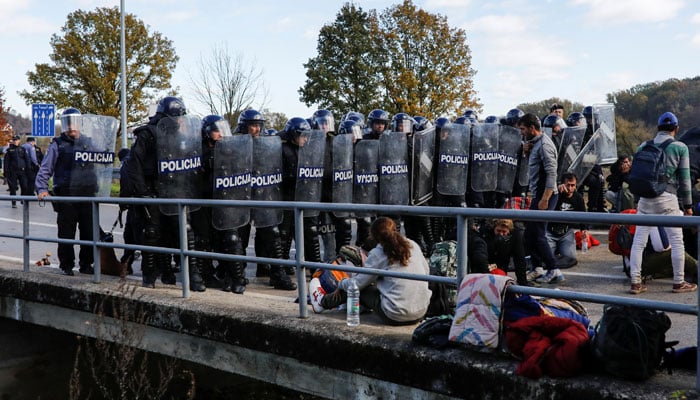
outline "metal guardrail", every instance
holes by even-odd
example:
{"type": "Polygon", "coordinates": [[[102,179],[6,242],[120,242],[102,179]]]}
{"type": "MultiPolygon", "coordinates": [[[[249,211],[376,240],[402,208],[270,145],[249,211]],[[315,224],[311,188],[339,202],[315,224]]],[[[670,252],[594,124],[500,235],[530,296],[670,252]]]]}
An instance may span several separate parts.
{"type": "MultiPolygon", "coordinates": [[[[53,196],[42,201],[32,196],[0,196],[0,201],[22,201],[23,213],[23,229],[21,235],[0,232],[0,237],[23,239],[23,253],[24,271],[29,271],[29,249],[31,241],[61,243],[93,246],[94,258],[94,282],[99,283],[101,279],[99,249],[103,247],[118,249],[128,249],[181,255],[181,262],[183,298],[190,297],[188,257],[207,258],[232,261],[259,262],[296,267],[296,274],[299,299],[307,299],[306,268],[328,269],[433,282],[443,282],[458,287],[467,270],[467,237],[469,230],[468,219],[493,218],[504,218],[523,221],[537,221],[602,224],[607,225],[616,223],[630,225],[696,227],[700,233],[700,217],[629,214],[613,214],[552,211],[421,206],[400,206],[296,202],[246,201],[189,199],[127,198],[99,197],[65,197],[53,196]],[[381,215],[417,215],[455,218],[457,222],[457,278],[429,276],[304,261],[303,215],[305,210],[340,211],[357,211],[377,213],[381,215]],[[244,256],[191,250],[187,249],[186,230],[187,209],[190,205],[259,208],[290,209],[294,211],[296,259],[291,260],[244,256]],[[99,203],[139,205],[177,205],[178,209],[180,249],[99,242],[99,203]],[[93,212],[93,241],[63,239],[33,236],[29,235],[29,206],[30,202],[83,202],[91,204],[93,212]]],[[[700,292],[696,305],[642,299],[582,292],[511,285],[508,290],[517,293],[568,299],[603,304],[624,305],[698,316],[700,305],[700,292]]],[[[299,301],[299,318],[308,318],[307,301],[299,301]]],[[[696,328],[698,345],[700,345],[700,323],[696,328]]],[[[700,375],[696,375],[696,389],[700,389],[700,375]]],[[[700,356],[696,364],[700,372],[700,356]]],[[[700,249],[700,235],[698,235],[698,249],[700,249]]]]}

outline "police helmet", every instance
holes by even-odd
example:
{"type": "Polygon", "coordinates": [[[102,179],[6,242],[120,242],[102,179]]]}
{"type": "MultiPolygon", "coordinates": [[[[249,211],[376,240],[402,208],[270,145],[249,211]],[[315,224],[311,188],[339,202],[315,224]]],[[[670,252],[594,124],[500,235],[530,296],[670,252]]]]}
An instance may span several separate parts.
{"type": "Polygon", "coordinates": [[[498,123],[499,121],[498,117],[494,115],[489,115],[484,119],[484,123],[498,123]]]}
{"type": "Polygon", "coordinates": [[[592,106],[585,106],[582,111],[581,113],[587,118],[591,118],[593,115],[593,110],[592,106]]]}
{"type": "Polygon", "coordinates": [[[521,110],[517,108],[515,108],[508,111],[505,118],[505,124],[511,126],[515,127],[517,124],[519,120],[525,113],[521,110]]]}
{"type": "Polygon", "coordinates": [[[478,115],[475,110],[469,109],[463,113],[464,118],[465,117],[466,117],[471,120],[472,119],[476,122],[478,122],[478,115]]]}
{"type": "Polygon", "coordinates": [[[180,98],[173,96],[166,96],[159,101],[156,112],[167,116],[176,117],[181,116],[186,114],[186,108],[184,102],[180,98]]]}
{"type": "Polygon", "coordinates": [[[416,124],[416,131],[420,131],[431,128],[433,125],[431,121],[427,118],[423,116],[414,116],[413,119],[415,120],[416,124]]]}
{"type": "Polygon", "coordinates": [[[249,109],[242,111],[238,118],[237,125],[237,133],[249,134],[247,128],[250,126],[256,125],[260,126],[261,132],[264,130],[264,124],[265,120],[262,114],[256,110],[252,109],[249,109]]]}
{"type": "Polygon", "coordinates": [[[442,128],[447,126],[451,124],[450,120],[446,117],[440,117],[435,120],[435,124],[436,128],[442,128]]]}
{"type": "Polygon", "coordinates": [[[361,129],[365,129],[365,119],[364,114],[354,111],[350,111],[343,116],[343,121],[346,120],[352,120],[358,123],[361,129]]]}
{"type": "Polygon", "coordinates": [[[341,123],[338,130],[338,134],[349,134],[353,135],[353,138],[357,140],[362,139],[363,134],[361,125],[356,121],[349,119],[347,119],[341,123]]]}
{"type": "Polygon", "coordinates": [[[312,125],[313,129],[317,129],[322,130],[325,132],[335,132],[335,127],[334,116],[329,110],[323,109],[319,109],[313,113],[312,118],[313,123],[312,125]]]}
{"type": "Polygon", "coordinates": [[[204,117],[202,121],[202,125],[201,134],[203,139],[211,139],[211,133],[215,131],[219,131],[222,136],[230,136],[230,129],[228,125],[223,117],[218,115],[209,115],[204,117]]]}
{"type": "Polygon", "coordinates": [[[306,119],[299,117],[293,117],[287,121],[283,130],[283,131],[288,139],[298,138],[303,132],[311,130],[311,126],[306,119]]]}
{"type": "Polygon", "coordinates": [[[542,125],[542,127],[549,128],[555,128],[553,127],[558,126],[562,129],[566,128],[567,126],[565,122],[562,118],[557,115],[551,114],[553,115],[549,115],[543,120],[542,125]]]}
{"type": "Polygon", "coordinates": [[[80,131],[80,123],[82,114],[78,109],[73,107],[69,107],[62,112],[61,117],[61,126],[63,131],[66,132],[76,130],[80,131]]]}
{"type": "Polygon", "coordinates": [[[267,136],[274,136],[278,134],[278,132],[277,130],[273,128],[268,128],[270,129],[266,129],[264,133],[267,136]]]}
{"type": "Polygon", "coordinates": [[[465,125],[470,124],[470,123],[467,117],[461,116],[457,118],[456,118],[454,122],[453,122],[454,124],[465,125]]]}
{"type": "Polygon", "coordinates": [[[392,119],[392,131],[396,132],[411,133],[413,132],[415,124],[416,124],[414,119],[406,113],[396,113],[392,119]]]}
{"type": "Polygon", "coordinates": [[[587,124],[585,116],[582,113],[578,112],[574,112],[570,114],[569,115],[566,120],[566,124],[570,127],[577,126],[587,127],[587,124]]]}
{"type": "Polygon", "coordinates": [[[372,128],[372,124],[376,122],[385,123],[385,130],[389,124],[389,113],[380,109],[376,109],[371,111],[368,115],[368,123],[370,128],[372,128]]]}

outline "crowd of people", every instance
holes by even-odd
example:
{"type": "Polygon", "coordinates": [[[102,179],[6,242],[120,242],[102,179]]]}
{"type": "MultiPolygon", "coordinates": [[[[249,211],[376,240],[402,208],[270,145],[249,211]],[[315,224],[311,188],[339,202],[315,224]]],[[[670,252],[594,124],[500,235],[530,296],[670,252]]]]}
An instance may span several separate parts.
{"type": "MultiPolygon", "coordinates": [[[[637,206],[640,213],[679,215],[691,204],[687,147],[676,140],[668,148],[668,190],[657,199],[631,197],[626,184],[631,165],[629,156],[619,157],[606,180],[599,164],[580,177],[561,166],[571,162],[560,151],[569,139],[564,133],[569,127],[581,130],[579,149],[594,135],[591,106],[563,118],[563,107],[555,103],[545,118],[513,108],[502,119],[491,115],[482,122],[472,109],[456,120],[427,118],[400,113],[393,116],[378,108],[366,116],[356,111],[345,113],[337,127],[332,112],[320,109],[310,118],[292,117],[280,132],[265,128],[265,116],[253,109],[242,111],[233,130],[222,116],[210,115],[201,119],[188,114],[183,100],[171,96],[161,99],[148,123],[134,130],[134,145],[118,153],[121,164],[121,197],[267,200],[493,208],[522,208],[579,212],[614,212],[637,206]],[[434,168],[418,161],[427,153],[436,160],[434,168]],[[487,160],[498,149],[497,163],[476,163],[479,158],[487,160]],[[480,177],[480,185],[467,183],[480,177]]],[[[352,222],[356,220],[355,246],[372,244],[366,266],[428,275],[426,259],[435,243],[457,239],[454,219],[341,212],[307,212],[303,213],[304,260],[318,262],[333,258],[339,250],[353,241],[352,222]]],[[[469,246],[469,271],[484,273],[514,265],[517,284],[531,286],[565,282],[561,269],[576,264],[576,230],[587,241],[588,225],[502,220],[472,221],[469,246]]],[[[190,207],[187,216],[187,247],[192,250],[245,256],[253,227],[255,256],[270,259],[288,259],[295,230],[292,210],[190,207]]],[[[5,152],[4,173],[13,195],[20,186],[22,195],[36,192],[40,200],[52,194],[65,196],[82,195],[71,188],[76,186],[74,153],[80,136],[80,110],[68,107],[61,116],[62,133],[51,142],[45,157],[30,137],[22,147],[16,135],[5,152]]],[[[362,303],[393,323],[413,322],[421,318],[431,298],[426,284],[398,282],[395,278],[359,275],[362,303]]],[[[179,248],[177,210],[160,205],[126,205],[125,243],[179,248]]],[[[241,295],[246,290],[245,262],[191,257],[189,263],[190,289],[197,292],[215,288],[241,295]]],[[[92,240],[90,203],[65,203],[56,207],[59,238],[73,239],[79,227],[81,240],[92,240]]],[[[158,278],[164,285],[176,284],[177,261],[171,255],[144,251],[141,258],[142,286],[153,289],[158,278]]],[[[685,281],[683,239],[681,229],[665,228],[670,243],[674,279],[673,292],[685,293],[698,287],[685,281]]],[[[269,276],[269,284],[279,290],[295,290],[294,269],[261,261],[255,270],[258,277],[269,276]]],[[[637,229],[630,261],[632,294],[645,292],[639,273],[649,229],[637,229]]],[[[679,122],[668,112],[660,120],[656,142],[675,136],[679,122]]],[[[71,245],[59,244],[60,271],[72,276],[76,258],[71,245]]],[[[92,249],[80,248],[79,272],[92,273],[92,249]]],[[[125,251],[122,262],[133,263],[134,251],[125,251]]],[[[331,296],[325,302],[342,302],[342,296],[331,296]]]]}

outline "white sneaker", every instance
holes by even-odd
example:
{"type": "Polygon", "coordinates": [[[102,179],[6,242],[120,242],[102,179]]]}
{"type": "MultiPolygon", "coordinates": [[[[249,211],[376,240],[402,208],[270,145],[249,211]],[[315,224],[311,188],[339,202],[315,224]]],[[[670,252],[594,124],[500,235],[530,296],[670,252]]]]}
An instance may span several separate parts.
{"type": "Polygon", "coordinates": [[[566,280],[563,274],[560,270],[561,269],[551,269],[553,270],[548,270],[546,274],[542,277],[540,282],[544,283],[555,284],[562,283],[566,280]]]}
{"type": "Polygon", "coordinates": [[[321,301],[326,293],[322,287],[318,278],[314,278],[310,280],[308,285],[309,295],[311,302],[312,308],[315,313],[320,313],[326,309],[321,305],[321,301]]]}
{"type": "Polygon", "coordinates": [[[535,281],[539,279],[545,275],[545,270],[541,267],[536,267],[536,268],[532,270],[527,273],[527,280],[530,281],[535,281]]]}

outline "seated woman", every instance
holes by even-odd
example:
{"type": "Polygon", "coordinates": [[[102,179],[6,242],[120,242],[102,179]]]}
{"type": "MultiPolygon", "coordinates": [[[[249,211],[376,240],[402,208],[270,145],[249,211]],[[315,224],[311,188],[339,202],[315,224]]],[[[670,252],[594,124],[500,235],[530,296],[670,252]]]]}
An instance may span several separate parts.
{"type": "Polygon", "coordinates": [[[606,200],[612,205],[611,211],[618,212],[628,209],[636,208],[633,196],[628,188],[628,179],[631,166],[631,162],[629,156],[618,156],[618,160],[610,166],[610,174],[606,179],[608,186],[605,196],[606,200]]]}
{"type": "MultiPolygon", "coordinates": [[[[428,287],[428,282],[391,277],[381,277],[369,274],[357,274],[355,278],[360,289],[360,304],[372,310],[379,315],[384,322],[391,325],[406,325],[416,323],[422,319],[427,311],[431,296],[431,292],[428,287]]],[[[429,266],[419,246],[413,241],[404,237],[397,231],[395,222],[391,218],[379,217],[372,224],[370,230],[370,236],[378,245],[370,251],[364,264],[366,268],[382,269],[387,271],[407,273],[421,275],[429,275],[429,266]]],[[[336,307],[344,302],[346,298],[346,290],[349,284],[349,279],[344,279],[339,284],[339,290],[323,297],[322,304],[324,308],[329,309],[336,307]]]]}

